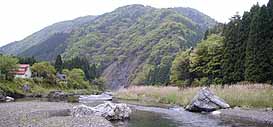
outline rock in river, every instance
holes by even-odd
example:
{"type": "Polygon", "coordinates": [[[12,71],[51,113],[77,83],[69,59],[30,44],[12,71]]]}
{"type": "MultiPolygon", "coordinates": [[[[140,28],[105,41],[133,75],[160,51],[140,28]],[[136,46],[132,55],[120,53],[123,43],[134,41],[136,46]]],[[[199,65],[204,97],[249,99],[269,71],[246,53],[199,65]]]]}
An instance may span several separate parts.
{"type": "Polygon", "coordinates": [[[205,87],[206,88],[202,88],[193,99],[190,104],[186,106],[186,110],[196,112],[203,112],[201,111],[207,112],[216,111],[214,110],[229,108],[230,106],[224,100],[213,94],[213,92],[211,92],[209,88],[205,87]]]}
{"type": "Polygon", "coordinates": [[[81,102],[92,101],[107,101],[112,100],[112,95],[107,93],[103,93],[99,95],[82,95],[79,97],[79,101],[81,102]]]}
{"type": "Polygon", "coordinates": [[[7,102],[15,101],[14,100],[14,98],[7,96],[5,98],[6,103],[7,102]]]}
{"type": "Polygon", "coordinates": [[[127,119],[129,118],[132,111],[131,110],[126,104],[115,104],[111,102],[107,102],[99,105],[95,107],[90,107],[85,105],[81,105],[73,107],[72,112],[71,110],[71,115],[76,117],[89,116],[95,115],[96,116],[101,116],[107,119],[108,120],[122,120],[127,119]]]}
{"type": "Polygon", "coordinates": [[[4,93],[1,89],[0,92],[0,102],[9,102],[14,101],[14,98],[7,96],[6,97],[4,93]]]}

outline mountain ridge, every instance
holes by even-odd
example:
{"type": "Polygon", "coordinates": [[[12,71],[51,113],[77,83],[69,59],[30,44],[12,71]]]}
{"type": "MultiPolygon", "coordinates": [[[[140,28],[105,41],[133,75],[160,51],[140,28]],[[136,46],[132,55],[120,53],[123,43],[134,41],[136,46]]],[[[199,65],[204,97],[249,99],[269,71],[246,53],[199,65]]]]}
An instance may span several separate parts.
{"type": "Polygon", "coordinates": [[[57,55],[61,54],[65,60],[68,60],[78,56],[84,56],[89,60],[90,64],[97,64],[99,69],[102,70],[101,74],[107,81],[108,88],[114,89],[127,86],[131,84],[144,84],[148,82],[159,83],[163,84],[167,82],[169,78],[154,79],[154,74],[160,74],[155,77],[163,77],[169,73],[171,65],[170,64],[177,52],[195,46],[195,44],[203,38],[203,35],[207,29],[214,26],[217,22],[208,16],[194,9],[188,8],[164,8],[160,9],[142,5],[128,5],[126,6],[117,8],[113,11],[94,17],[80,26],[68,32],[63,32],[51,34],[49,37],[25,50],[16,54],[23,56],[33,56],[41,60],[48,60],[53,61],[57,55]]]}
{"type": "Polygon", "coordinates": [[[63,33],[67,33],[71,32],[71,30],[81,26],[82,25],[91,21],[95,18],[95,16],[87,15],[89,16],[79,17],[72,20],[68,20],[55,23],[44,28],[34,33],[19,41],[15,41],[1,47],[0,48],[0,52],[7,54],[14,55],[18,55],[23,52],[27,49],[32,47],[34,45],[38,44],[42,42],[52,35],[56,33],[62,32],[63,33]]]}

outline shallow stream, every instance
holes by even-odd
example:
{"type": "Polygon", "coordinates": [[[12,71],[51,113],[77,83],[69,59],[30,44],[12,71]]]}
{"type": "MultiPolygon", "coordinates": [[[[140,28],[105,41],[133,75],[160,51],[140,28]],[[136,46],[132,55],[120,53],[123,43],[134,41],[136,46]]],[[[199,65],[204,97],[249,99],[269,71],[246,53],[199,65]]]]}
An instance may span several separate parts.
{"type": "MultiPolygon", "coordinates": [[[[257,124],[253,122],[247,121],[243,121],[226,117],[224,118],[219,116],[215,116],[210,114],[206,114],[194,113],[186,111],[183,108],[179,107],[173,107],[169,105],[157,104],[151,104],[128,101],[115,100],[114,102],[120,103],[118,102],[127,103],[133,110],[133,112],[130,120],[121,122],[113,122],[113,124],[117,127],[260,127],[264,125],[257,124]]],[[[85,102],[85,104],[92,106],[96,105],[101,102],[85,102]]]]}
{"type": "MultiPolygon", "coordinates": [[[[130,119],[125,121],[119,122],[116,121],[112,122],[115,127],[263,127],[263,125],[260,125],[253,122],[237,120],[231,118],[216,116],[210,114],[206,114],[194,113],[186,111],[182,108],[178,107],[174,107],[166,105],[158,104],[147,104],[136,102],[124,101],[116,100],[113,102],[120,103],[118,102],[126,103],[132,108],[133,112],[130,119]]],[[[96,101],[97,102],[80,102],[90,106],[95,106],[104,102],[100,102],[96,101]]],[[[20,100],[16,100],[19,101],[30,101],[33,99],[22,99],[20,100]]],[[[47,101],[44,99],[39,99],[39,101],[47,101]]],[[[75,105],[79,104],[80,103],[75,103],[75,105]]],[[[32,101],[38,101],[36,100],[38,99],[34,100],[32,101]]],[[[62,103],[64,102],[60,102],[58,103],[62,103]]]]}

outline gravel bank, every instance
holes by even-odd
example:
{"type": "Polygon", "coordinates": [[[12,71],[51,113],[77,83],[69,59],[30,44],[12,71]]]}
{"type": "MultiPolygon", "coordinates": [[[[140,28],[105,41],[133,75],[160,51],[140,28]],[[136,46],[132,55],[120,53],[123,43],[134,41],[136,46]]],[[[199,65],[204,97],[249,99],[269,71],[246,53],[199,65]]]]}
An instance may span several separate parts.
{"type": "Polygon", "coordinates": [[[239,109],[226,109],[220,110],[221,114],[221,117],[225,118],[238,119],[247,121],[257,123],[265,124],[265,126],[273,126],[273,110],[269,111],[254,109],[248,109],[250,110],[243,109],[237,108],[239,109]]]}
{"type": "Polygon", "coordinates": [[[37,102],[30,101],[28,102],[20,102],[4,103],[0,103],[0,127],[19,127],[17,126],[24,127],[72,127],[70,126],[77,127],[83,126],[86,127],[112,127],[111,123],[105,119],[101,117],[90,117],[76,118],[69,116],[70,114],[70,108],[71,108],[76,104],[57,102],[41,102],[37,101],[37,102]]]}

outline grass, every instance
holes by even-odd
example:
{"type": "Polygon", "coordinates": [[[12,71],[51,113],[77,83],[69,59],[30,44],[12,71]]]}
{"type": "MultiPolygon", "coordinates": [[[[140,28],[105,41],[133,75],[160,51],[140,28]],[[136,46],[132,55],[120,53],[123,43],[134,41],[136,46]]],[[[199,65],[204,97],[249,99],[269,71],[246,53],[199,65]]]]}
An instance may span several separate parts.
{"type": "MultiPolygon", "coordinates": [[[[169,87],[151,86],[133,86],[126,89],[122,89],[116,92],[115,92],[114,96],[120,99],[135,100],[145,102],[151,102],[167,104],[174,104],[178,105],[185,106],[190,103],[191,100],[195,95],[201,87],[187,88],[181,89],[177,87],[167,86],[169,87]]],[[[229,104],[233,107],[238,106],[243,107],[258,108],[273,107],[273,87],[269,85],[263,84],[235,84],[237,85],[226,86],[223,88],[220,86],[213,86],[209,88],[218,96],[222,98],[229,104]]]]}

